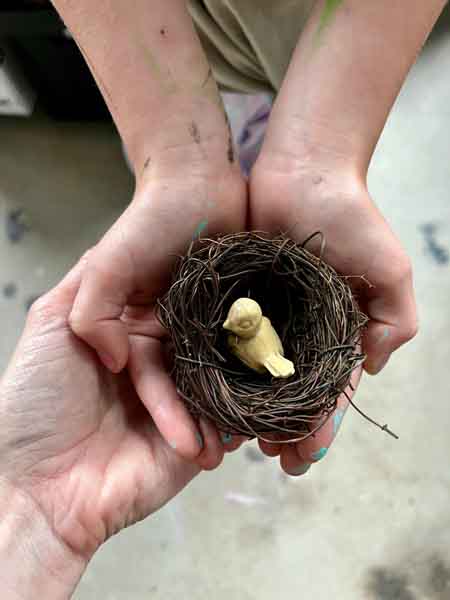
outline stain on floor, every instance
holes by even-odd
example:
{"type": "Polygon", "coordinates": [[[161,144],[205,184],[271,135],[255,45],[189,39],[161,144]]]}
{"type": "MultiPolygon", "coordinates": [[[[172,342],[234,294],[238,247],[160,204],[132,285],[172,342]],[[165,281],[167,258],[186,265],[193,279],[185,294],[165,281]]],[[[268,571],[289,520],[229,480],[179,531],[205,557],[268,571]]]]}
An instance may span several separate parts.
{"type": "Polygon", "coordinates": [[[375,600],[418,600],[414,594],[410,590],[407,576],[390,568],[375,568],[370,573],[367,588],[369,594],[369,598],[375,600]]]}
{"type": "Polygon", "coordinates": [[[441,265],[448,265],[450,256],[448,249],[437,240],[438,226],[436,223],[427,223],[420,226],[420,231],[422,232],[426,247],[426,251],[436,264],[441,265]]]}
{"type": "Polygon", "coordinates": [[[25,214],[23,210],[19,208],[19,209],[10,210],[6,217],[6,233],[8,240],[12,243],[19,243],[29,229],[29,228],[26,222],[25,214]]]}

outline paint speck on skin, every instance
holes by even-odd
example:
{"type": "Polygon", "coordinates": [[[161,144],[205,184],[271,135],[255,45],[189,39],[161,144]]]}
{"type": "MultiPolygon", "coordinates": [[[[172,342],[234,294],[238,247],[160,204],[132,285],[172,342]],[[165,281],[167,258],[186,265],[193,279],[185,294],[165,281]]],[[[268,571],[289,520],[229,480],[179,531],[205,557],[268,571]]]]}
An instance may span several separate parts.
{"type": "Polygon", "coordinates": [[[6,218],[6,231],[8,239],[12,243],[17,243],[21,241],[25,234],[29,229],[28,225],[27,225],[24,211],[21,209],[16,209],[9,212],[6,218]]]}
{"type": "Polygon", "coordinates": [[[149,156],[145,161],[143,167],[144,172],[149,166],[151,162],[151,158],[149,156]]]}
{"type": "Polygon", "coordinates": [[[160,30],[160,34],[163,36],[167,35],[165,34],[167,33],[165,28],[161,28],[160,30]]]}
{"type": "Polygon", "coordinates": [[[193,121],[192,121],[189,127],[189,131],[191,136],[196,144],[200,144],[201,142],[201,138],[199,130],[197,124],[193,121]]]}
{"type": "Polygon", "coordinates": [[[233,140],[232,137],[231,132],[229,136],[227,155],[228,163],[233,164],[235,159],[234,148],[233,140]]]}
{"type": "Polygon", "coordinates": [[[333,434],[336,435],[340,427],[345,414],[344,410],[340,409],[337,409],[333,416],[333,434]]]}
{"type": "Polygon", "coordinates": [[[11,282],[3,286],[2,291],[3,296],[8,299],[10,299],[16,296],[17,291],[17,287],[15,283],[11,282]]]}
{"type": "Polygon", "coordinates": [[[208,220],[206,219],[202,221],[201,221],[194,232],[193,239],[199,239],[203,231],[207,228],[208,224],[208,220]]]}
{"type": "Polygon", "coordinates": [[[322,183],[323,179],[322,176],[318,175],[317,175],[312,178],[313,184],[318,185],[321,183],[322,183]]]}
{"type": "Polygon", "coordinates": [[[172,440],[169,443],[170,447],[175,450],[177,449],[177,445],[176,441],[172,440]]]}
{"type": "Polygon", "coordinates": [[[312,457],[314,461],[318,461],[323,459],[326,455],[328,451],[328,448],[324,447],[322,447],[317,451],[312,454],[312,457]]]}

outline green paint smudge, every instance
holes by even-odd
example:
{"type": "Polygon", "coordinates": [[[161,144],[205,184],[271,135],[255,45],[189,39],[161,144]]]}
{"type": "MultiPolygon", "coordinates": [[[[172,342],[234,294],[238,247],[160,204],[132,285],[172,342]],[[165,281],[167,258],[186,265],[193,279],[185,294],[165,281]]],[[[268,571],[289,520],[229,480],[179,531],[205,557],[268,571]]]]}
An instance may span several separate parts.
{"type": "Polygon", "coordinates": [[[201,221],[194,232],[193,239],[198,239],[201,235],[208,225],[208,220],[206,219],[202,221],[201,221]]]}
{"type": "Polygon", "coordinates": [[[330,23],[336,11],[343,2],[343,0],[325,0],[325,5],[320,18],[317,34],[319,36],[323,31],[330,23]]]}

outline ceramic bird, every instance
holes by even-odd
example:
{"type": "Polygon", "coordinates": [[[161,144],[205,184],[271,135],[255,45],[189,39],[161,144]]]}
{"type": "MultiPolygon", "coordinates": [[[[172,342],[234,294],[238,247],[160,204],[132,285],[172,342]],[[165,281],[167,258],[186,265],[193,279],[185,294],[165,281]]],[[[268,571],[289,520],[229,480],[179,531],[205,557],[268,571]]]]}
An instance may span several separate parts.
{"type": "Polygon", "coordinates": [[[270,372],[273,377],[282,378],[290,377],[295,371],[294,364],[284,357],[284,352],[281,341],[268,318],[263,316],[261,308],[257,302],[249,298],[240,298],[233,303],[230,309],[226,320],[222,327],[231,332],[228,336],[228,344],[231,351],[247,366],[260,373],[270,372]]]}

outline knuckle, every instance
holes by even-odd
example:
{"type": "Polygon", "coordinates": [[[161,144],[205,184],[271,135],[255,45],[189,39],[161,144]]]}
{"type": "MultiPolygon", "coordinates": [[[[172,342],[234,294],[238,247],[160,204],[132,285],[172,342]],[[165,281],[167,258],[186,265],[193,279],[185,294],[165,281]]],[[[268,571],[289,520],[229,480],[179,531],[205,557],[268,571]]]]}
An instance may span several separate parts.
{"type": "Polygon", "coordinates": [[[28,315],[30,319],[34,321],[39,320],[39,321],[43,320],[52,314],[53,314],[54,310],[51,295],[47,293],[35,299],[30,306],[28,315]]]}
{"type": "Polygon", "coordinates": [[[388,271],[387,275],[388,283],[394,285],[412,281],[413,268],[410,258],[402,251],[398,251],[392,254],[388,262],[386,261],[388,271]]]}
{"type": "Polygon", "coordinates": [[[399,332],[399,340],[401,344],[403,344],[409,341],[414,338],[417,334],[419,329],[417,320],[412,320],[403,326],[399,332]]]}
{"type": "Polygon", "coordinates": [[[74,308],[69,316],[68,321],[69,321],[69,325],[73,332],[80,337],[87,335],[90,329],[89,325],[81,312],[76,308],[74,308]]]}

